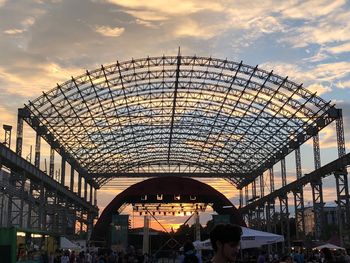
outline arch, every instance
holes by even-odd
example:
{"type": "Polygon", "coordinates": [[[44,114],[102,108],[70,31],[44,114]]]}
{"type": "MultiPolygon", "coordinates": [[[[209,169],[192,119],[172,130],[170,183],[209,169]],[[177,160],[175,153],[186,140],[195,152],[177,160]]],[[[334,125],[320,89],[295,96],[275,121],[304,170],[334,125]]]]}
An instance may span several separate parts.
{"type": "Polygon", "coordinates": [[[157,194],[163,194],[163,202],[180,203],[213,203],[213,209],[219,214],[230,214],[231,222],[242,226],[246,226],[241,216],[238,211],[228,199],[224,195],[208,185],[193,179],[185,177],[181,177],[165,176],[166,177],[151,178],[135,184],[131,186],[116,196],[107,206],[102,213],[93,229],[91,240],[98,241],[107,240],[108,227],[112,221],[112,215],[117,213],[118,209],[127,203],[161,203],[157,199],[157,194]],[[174,200],[173,196],[181,194],[181,200],[174,200]],[[142,202],[141,198],[141,197],[147,194],[147,200],[142,202]],[[191,200],[190,196],[196,196],[196,201],[191,200]],[[225,208],[224,206],[230,206],[229,208],[225,208]]]}
{"type": "MultiPolygon", "coordinates": [[[[294,149],[288,145],[302,144],[311,136],[309,131],[320,130],[332,121],[328,113],[333,106],[315,94],[285,77],[242,63],[222,59],[180,55],[174,56],[150,57],[115,63],[87,72],[60,85],[25,105],[30,117],[25,120],[37,129],[45,127],[44,137],[50,138],[63,151],[68,153],[87,174],[93,174],[95,178],[112,170],[115,173],[131,173],[135,171],[144,170],[151,165],[155,170],[157,166],[175,166],[180,162],[185,167],[191,165],[197,169],[202,169],[203,173],[248,173],[257,175],[294,149]],[[157,155],[153,150],[157,145],[157,155]]],[[[98,178],[99,186],[103,185],[105,178],[98,178]]]]}

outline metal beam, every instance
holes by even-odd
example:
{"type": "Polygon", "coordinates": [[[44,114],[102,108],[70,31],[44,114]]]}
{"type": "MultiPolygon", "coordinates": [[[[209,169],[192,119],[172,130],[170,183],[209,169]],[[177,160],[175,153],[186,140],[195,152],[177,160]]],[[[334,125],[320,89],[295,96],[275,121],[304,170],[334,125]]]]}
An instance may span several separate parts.
{"type": "Polygon", "coordinates": [[[321,177],[325,177],[337,171],[339,171],[350,165],[350,153],[349,153],[335,160],[310,173],[305,175],[299,179],[269,194],[264,197],[249,204],[238,210],[243,214],[248,212],[249,210],[254,209],[258,206],[265,203],[269,200],[274,199],[294,190],[301,186],[305,185],[321,177]]]}
{"type": "Polygon", "coordinates": [[[181,58],[180,49],[179,47],[178,57],[177,55],[177,60],[176,75],[175,80],[174,95],[173,100],[172,113],[170,127],[169,141],[168,150],[168,163],[170,160],[170,156],[172,140],[173,132],[174,120],[176,108],[177,93],[178,89],[179,79],[180,72],[181,58]]]}
{"type": "Polygon", "coordinates": [[[206,178],[244,178],[247,176],[251,176],[251,174],[249,173],[210,173],[202,172],[204,173],[196,172],[193,173],[189,172],[173,172],[165,173],[167,172],[162,173],[158,172],[138,172],[140,173],[132,172],[129,173],[125,172],[113,172],[109,173],[89,173],[89,175],[93,178],[147,178],[152,177],[175,176],[187,177],[206,178]]]}
{"type": "Polygon", "coordinates": [[[17,171],[25,171],[28,178],[38,183],[41,182],[44,184],[45,188],[55,190],[63,196],[66,196],[69,201],[78,205],[86,209],[97,213],[98,209],[87,202],[85,202],[82,198],[78,198],[74,193],[68,190],[62,185],[58,182],[48,176],[43,172],[35,167],[35,166],[24,159],[20,157],[15,153],[4,145],[0,144],[0,155],[2,158],[2,164],[8,167],[17,171]]]}

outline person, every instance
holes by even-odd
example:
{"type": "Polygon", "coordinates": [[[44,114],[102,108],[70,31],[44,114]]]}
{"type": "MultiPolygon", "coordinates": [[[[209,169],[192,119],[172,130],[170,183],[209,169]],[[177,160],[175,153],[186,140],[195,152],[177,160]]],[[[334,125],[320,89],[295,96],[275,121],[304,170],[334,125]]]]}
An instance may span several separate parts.
{"type": "Polygon", "coordinates": [[[183,247],[184,252],[184,256],[182,262],[183,263],[202,263],[201,256],[196,253],[195,248],[192,242],[190,241],[186,241],[183,247]]]}
{"type": "Polygon", "coordinates": [[[85,255],[85,263],[92,263],[92,256],[89,251],[88,249],[85,255]]]}
{"type": "Polygon", "coordinates": [[[219,224],[214,227],[210,233],[210,239],[211,243],[214,253],[214,255],[211,261],[213,263],[223,263],[234,262],[238,253],[239,249],[240,241],[242,234],[242,229],[240,226],[231,224],[219,224]]]}
{"type": "Polygon", "coordinates": [[[70,263],[69,251],[65,251],[61,258],[61,263],[70,263]]]}
{"type": "Polygon", "coordinates": [[[258,263],[265,263],[266,261],[266,252],[262,250],[258,257],[257,262],[258,263]]]}
{"type": "Polygon", "coordinates": [[[331,263],[335,262],[333,255],[330,249],[325,247],[324,249],[323,247],[321,251],[324,256],[324,260],[323,263],[331,263]]]}

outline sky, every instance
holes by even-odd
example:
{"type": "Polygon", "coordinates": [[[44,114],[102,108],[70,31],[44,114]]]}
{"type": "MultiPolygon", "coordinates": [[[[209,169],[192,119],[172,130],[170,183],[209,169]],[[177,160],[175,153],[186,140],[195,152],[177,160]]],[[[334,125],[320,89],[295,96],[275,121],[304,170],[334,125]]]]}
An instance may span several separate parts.
{"type": "MultiPolygon", "coordinates": [[[[346,1],[321,0],[311,1],[246,1],[227,1],[197,0],[181,1],[169,0],[165,1],[119,0],[56,0],[48,1],[0,0],[0,125],[7,124],[12,125],[15,131],[17,109],[49,90],[71,78],[98,67],[102,64],[110,64],[120,61],[150,56],[176,55],[179,46],[183,55],[209,56],[243,62],[270,71],[299,83],[303,83],[306,88],[343,109],[345,132],[345,139],[350,142],[350,4],[346,1]]],[[[324,164],[337,158],[335,129],[333,125],[321,132],[321,159],[324,164]]],[[[121,191],[135,181],[122,181],[117,187],[110,185],[98,193],[98,203],[101,210],[121,191]]],[[[220,190],[237,205],[237,192],[227,182],[218,180],[208,182],[220,190]]],[[[313,166],[312,149],[309,142],[302,149],[303,172],[311,171],[313,166]]],[[[330,177],[325,180],[325,200],[331,204],[334,199],[334,180],[330,177]]],[[[287,161],[288,180],[292,181],[295,176],[295,169],[292,155],[287,161]]],[[[34,133],[28,132],[24,144],[24,152],[28,153],[34,133]]],[[[305,199],[307,204],[311,200],[310,189],[306,187],[305,199]]],[[[277,175],[280,168],[276,167],[275,171],[277,175]]],[[[0,139],[5,138],[1,132],[0,139]]]]}

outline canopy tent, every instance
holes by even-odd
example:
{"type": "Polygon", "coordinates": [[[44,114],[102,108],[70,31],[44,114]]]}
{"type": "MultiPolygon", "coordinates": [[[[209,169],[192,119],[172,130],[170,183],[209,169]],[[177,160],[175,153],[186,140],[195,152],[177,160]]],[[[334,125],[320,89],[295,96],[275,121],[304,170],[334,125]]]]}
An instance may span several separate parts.
{"type": "Polygon", "coordinates": [[[275,244],[273,243],[283,242],[284,240],[284,236],[271,233],[267,232],[260,231],[244,227],[242,227],[242,231],[243,233],[241,239],[241,248],[243,249],[248,248],[261,247],[262,245],[275,244]]]}
{"type": "Polygon", "coordinates": [[[313,248],[314,250],[318,249],[316,250],[322,250],[323,248],[327,248],[333,250],[345,250],[345,248],[341,247],[335,245],[330,243],[327,243],[313,248]]]}
{"type": "Polygon", "coordinates": [[[60,237],[60,248],[63,249],[81,249],[79,248],[81,247],[76,244],[72,242],[66,238],[64,237],[60,237]]]}
{"type": "MultiPolygon", "coordinates": [[[[241,249],[252,248],[275,243],[282,242],[284,241],[284,237],[281,235],[260,231],[244,227],[242,227],[242,232],[243,232],[240,243],[241,249]]],[[[204,249],[212,249],[211,244],[209,238],[208,240],[202,241],[197,241],[193,242],[195,248],[199,250],[204,249]]]]}

